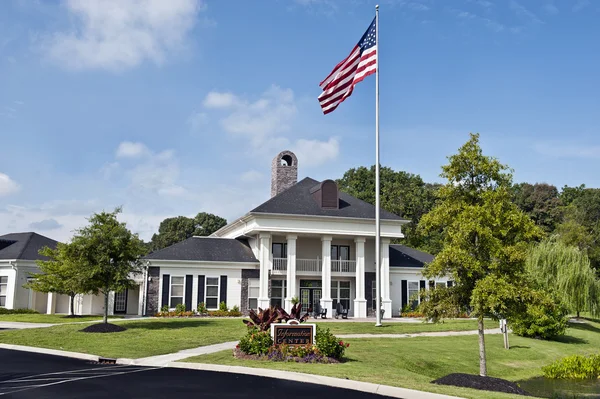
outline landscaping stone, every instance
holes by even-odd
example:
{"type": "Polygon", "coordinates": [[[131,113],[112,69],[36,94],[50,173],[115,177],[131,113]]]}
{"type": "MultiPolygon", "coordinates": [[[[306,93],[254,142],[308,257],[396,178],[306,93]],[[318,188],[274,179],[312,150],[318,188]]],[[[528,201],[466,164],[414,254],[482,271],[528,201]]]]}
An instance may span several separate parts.
{"type": "Polygon", "coordinates": [[[81,330],[82,332],[95,333],[109,333],[125,331],[127,329],[119,325],[108,323],[97,323],[89,326],[81,330]]]}
{"type": "Polygon", "coordinates": [[[431,382],[433,383],[443,385],[448,385],[460,387],[471,388],[481,390],[500,392],[529,396],[533,396],[521,388],[516,383],[498,378],[490,377],[486,377],[461,373],[453,373],[431,382]]]}

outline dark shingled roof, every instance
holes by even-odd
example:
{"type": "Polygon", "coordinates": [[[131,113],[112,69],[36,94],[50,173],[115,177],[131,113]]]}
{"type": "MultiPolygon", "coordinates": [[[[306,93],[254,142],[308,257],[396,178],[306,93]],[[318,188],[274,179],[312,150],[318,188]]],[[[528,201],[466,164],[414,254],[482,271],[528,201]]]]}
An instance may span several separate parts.
{"type": "Polygon", "coordinates": [[[58,242],[49,238],[33,232],[27,232],[25,233],[13,233],[0,236],[0,259],[9,260],[15,259],[28,260],[48,260],[48,258],[39,254],[38,251],[45,246],[52,248],[55,248],[58,242]]]}
{"type": "MultiPolygon", "coordinates": [[[[375,206],[354,197],[341,191],[339,193],[339,209],[325,209],[321,208],[310,192],[319,182],[313,179],[306,177],[295,185],[284,191],[255,208],[250,212],[262,213],[304,215],[344,217],[370,219],[375,219],[375,206]]],[[[392,220],[404,220],[399,216],[381,209],[380,214],[381,219],[392,220]]]]}
{"type": "Polygon", "coordinates": [[[423,267],[427,263],[431,262],[435,257],[432,255],[403,245],[393,244],[390,247],[390,267],[423,267]]]}
{"type": "Polygon", "coordinates": [[[211,237],[192,237],[185,240],[165,248],[153,252],[144,257],[144,259],[153,260],[172,260],[195,261],[234,262],[258,262],[253,253],[246,240],[240,239],[217,238],[211,237]]]}

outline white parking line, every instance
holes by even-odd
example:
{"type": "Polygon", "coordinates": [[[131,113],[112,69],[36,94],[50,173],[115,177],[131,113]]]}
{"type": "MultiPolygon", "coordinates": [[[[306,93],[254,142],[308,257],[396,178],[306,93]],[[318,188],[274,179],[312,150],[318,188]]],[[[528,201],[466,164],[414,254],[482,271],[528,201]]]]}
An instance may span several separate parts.
{"type": "Polygon", "coordinates": [[[102,368],[79,370],[41,374],[40,375],[24,377],[7,381],[0,382],[0,396],[13,393],[60,384],[76,381],[98,378],[108,377],[116,375],[122,375],[157,369],[157,367],[149,367],[145,368],[125,366],[108,366],[102,368]],[[97,373],[90,375],[78,376],[73,374],[79,371],[93,371],[91,370],[102,371],[108,371],[104,373],[97,373]],[[22,386],[15,386],[23,383],[43,381],[43,380],[52,381],[47,383],[22,386]],[[39,378],[45,376],[55,376],[57,377],[39,378]]]}

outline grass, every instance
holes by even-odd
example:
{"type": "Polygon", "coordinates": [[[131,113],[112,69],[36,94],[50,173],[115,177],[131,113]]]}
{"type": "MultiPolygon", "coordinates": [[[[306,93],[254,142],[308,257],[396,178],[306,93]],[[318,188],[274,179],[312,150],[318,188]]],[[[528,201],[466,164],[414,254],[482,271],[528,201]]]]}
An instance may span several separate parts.
{"type": "MultiPolygon", "coordinates": [[[[442,323],[431,323],[419,322],[415,323],[397,322],[383,322],[383,326],[379,327],[375,327],[373,322],[332,322],[320,321],[316,324],[329,328],[333,334],[400,334],[426,332],[451,331],[477,330],[477,320],[449,320],[442,323]]],[[[498,324],[490,321],[486,323],[486,328],[497,328],[498,324]]],[[[313,322],[310,319],[308,323],[313,322]]]]}
{"type": "MultiPolygon", "coordinates": [[[[102,320],[102,316],[97,315],[77,316],[74,317],[60,314],[7,314],[5,315],[0,315],[0,322],[16,322],[39,323],[49,323],[53,324],[66,323],[81,322],[102,320]]],[[[122,316],[109,316],[109,319],[122,318],[122,316]]]]}
{"type": "MultiPolygon", "coordinates": [[[[432,380],[454,372],[478,374],[478,349],[477,336],[456,336],[452,337],[427,337],[392,339],[352,339],[344,340],[351,344],[346,353],[349,361],[338,365],[316,364],[282,363],[238,360],[233,358],[230,350],[191,358],[185,360],[191,362],[212,363],[284,370],[315,374],[402,387],[447,394],[468,398],[498,399],[507,398],[523,398],[519,396],[430,384],[432,380]]],[[[546,341],[524,338],[510,335],[511,350],[503,350],[502,335],[488,335],[486,339],[488,370],[490,376],[516,381],[541,375],[541,367],[563,356],[578,353],[598,353],[600,346],[600,324],[590,322],[586,324],[574,324],[568,331],[567,335],[558,341],[546,341]]]]}
{"type": "Polygon", "coordinates": [[[86,353],[113,358],[137,358],[165,354],[196,347],[237,340],[243,335],[245,328],[240,319],[153,319],[138,321],[122,321],[118,324],[127,327],[126,331],[106,334],[81,332],[85,324],[71,324],[42,328],[19,330],[0,331],[0,342],[5,343],[41,347],[86,353]]]}

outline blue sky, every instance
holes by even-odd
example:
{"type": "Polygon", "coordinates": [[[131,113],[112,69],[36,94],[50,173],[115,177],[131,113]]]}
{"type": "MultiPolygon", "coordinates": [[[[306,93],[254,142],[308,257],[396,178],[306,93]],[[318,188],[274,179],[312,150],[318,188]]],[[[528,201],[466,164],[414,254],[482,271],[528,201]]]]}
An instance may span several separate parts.
{"type": "MultiPolygon", "coordinates": [[[[122,220],[147,240],[165,217],[210,212],[232,220],[268,198],[271,159],[281,150],[292,149],[299,157],[299,177],[338,178],[347,168],[374,164],[374,76],[367,78],[335,112],[323,117],[318,104],[319,83],[359,40],[373,18],[375,1],[348,0],[230,1],[170,0],[42,1],[13,0],[0,2],[0,234],[32,230],[63,241],[94,212],[123,205],[122,220]]],[[[592,0],[380,0],[381,164],[421,175],[426,181],[439,181],[440,165],[468,139],[468,132],[481,132],[483,150],[513,167],[516,181],[600,187],[600,77],[599,2],[592,0]]]]}

